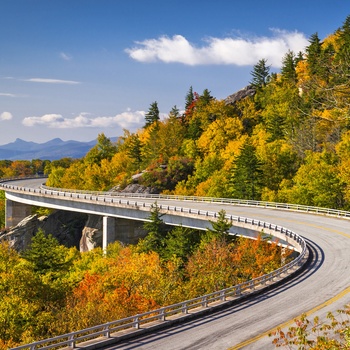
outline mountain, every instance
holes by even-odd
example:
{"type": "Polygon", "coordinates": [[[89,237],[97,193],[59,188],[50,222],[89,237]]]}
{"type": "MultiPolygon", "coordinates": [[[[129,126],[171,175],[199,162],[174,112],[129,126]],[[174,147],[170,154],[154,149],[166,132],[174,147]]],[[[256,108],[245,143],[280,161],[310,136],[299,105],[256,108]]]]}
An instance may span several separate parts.
{"type": "Polygon", "coordinates": [[[56,138],[44,143],[28,142],[18,138],[13,142],[0,146],[0,160],[30,160],[34,159],[49,160],[57,160],[65,157],[74,158],[82,158],[96,144],[96,140],[85,142],[73,141],[75,140],[64,141],[59,138],[56,138]]]}

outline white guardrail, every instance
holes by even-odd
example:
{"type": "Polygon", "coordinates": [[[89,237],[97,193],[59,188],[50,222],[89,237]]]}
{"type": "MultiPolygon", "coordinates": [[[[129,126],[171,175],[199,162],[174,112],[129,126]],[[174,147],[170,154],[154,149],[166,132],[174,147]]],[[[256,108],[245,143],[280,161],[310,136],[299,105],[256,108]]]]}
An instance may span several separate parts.
{"type": "MultiPolygon", "coordinates": [[[[205,295],[144,313],[51,338],[17,347],[12,349],[44,349],[68,347],[86,347],[94,340],[94,349],[98,343],[111,341],[115,342],[133,335],[137,332],[159,328],[184,319],[205,313],[214,308],[221,307],[265,289],[298,271],[306,262],[308,258],[308,250],[305,240],[294,232],[283,227],[257,220],[234,216],[226,215],[231,221],[243,222],[255,226],[257,231],[264,228],[283,234],[290,240],[294,241],[300,254],[294,259],[282,267],[270,273],[243,283],[205,295]]],[[[116,205],[121,204],[136,207],[141,205],[145,207],[152,207],[150,203],[131,201],[122,197],[180,200],[202,202],[221,203],[303,211],[311,213],[334,215],[341,217],[350,217],[349,212],[290,204],[220,198],[166,195],[143,195],[132,193],[81,191],[43,187],[39,189],[16,186],[6,183],[3,178],[0,182],[0,188],[16,192],[35,193],[45,196],[60,196],[86,200],[99,201],[116,205]]],[[[217,212],[190,209],[181,207],[167,206],[161,205],[160,209],[184,213],[195,214],[207,217],[217,217],[217,212]]]]}

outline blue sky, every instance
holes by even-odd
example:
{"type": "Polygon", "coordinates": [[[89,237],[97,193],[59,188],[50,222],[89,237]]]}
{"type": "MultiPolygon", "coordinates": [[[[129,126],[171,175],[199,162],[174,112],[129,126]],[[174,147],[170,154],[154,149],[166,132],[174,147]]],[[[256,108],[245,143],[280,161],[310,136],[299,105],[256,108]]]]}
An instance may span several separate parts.
{"type": "Polygon", "coordinates": [[[264,0],[237,1],[233,0],[175,0],[0,0],[1,31],[0,36],[0,146],[12,142],[17,138],[42,143],[57,137],[66,140],[90,141],[96,139],[99,132],[111,137],[123,135],[123,128],[133,132],[144,125],[144,115],[152,102],[157,101],[161,113],[166,116],[173,106],[183,109],[187,92],[191,86],[198,94],[207,88],[215,98],[222,99],[249,84],[253,65],[261,58],[267,59],[272,71],[278,72],[282,58],[289,49],[297,53],[304,49],[311,35],[317,32],[321,39],[338,29],[350,13],[350,0],[296,0],[292,1],[264,0]]]}

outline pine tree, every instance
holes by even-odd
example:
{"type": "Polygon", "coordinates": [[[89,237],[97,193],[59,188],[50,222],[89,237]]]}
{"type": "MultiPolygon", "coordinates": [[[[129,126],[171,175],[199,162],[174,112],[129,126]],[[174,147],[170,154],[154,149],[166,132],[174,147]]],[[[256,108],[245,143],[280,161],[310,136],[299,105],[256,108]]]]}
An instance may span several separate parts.
{"type": "Polygon", "coordinates": [[[256,149],[248,139],[241,148],[241,152],[234,162],[234,166],[235,166],[232,177],[231,182],[233,186],[232,193],[235,198],[255,200],[259,200],[261,198],[262,178],[261,162],[259,160],[256,155],[256,149]]]}
{"type": "Polygon", "coordinates": [[[151,213],[148,219],[150,220],[144,223],[143,228],[147,231],[147,235],[140,244],[141,250],[146,252],[155,251],[161,255],[165,244],[165,238],[167,234],[168,230],[167,226],[161,218],[165,214],[161,214],[159,206],[156,203],[151,206],[151,213]]]}
{"type": "Polygon", "coordinates": [[[176,105],[174,105],[171,110],[169,114],[169,117],[178,118],[180,114],[179,111],[179,110],[176,105]]]}
{"type": "Polygon", "coordinates": [[[290,83],[295,83],[297,79],[297,76],[295,68],[296,68],[296,61],[295,56],[293,52],[289,50],[282,60],[281,74],[283,81],[292,82],[290,83]]]}
{"type": "Polygon", "coordinates": [[[191,106],[194,100],[194,95],[192,86],[191,85],[185,99],[185,110],[187,111],[190,106],[191,106]]]}
{"type": "Polygon", "coordinates": [[[207,89],[205,89],[202,94],[202,95],[199,96],[199,101],[201,104],[202,105],[206,105],[210,103],[214,98],[210,93],[212,93],[207,89]]]}
{"type": "Polygon", "coordinates": [[[253,87],[258,88],[264,87],[266,84],[268,80],[270,72],[270,66],[267,65],[267,60],[265,59],[260,59],[256,65],[255,64],[251,73],[252,77],[252,79],[250,83],[253,87]]]}
{"type": "MultiPolygon", "coordinates": [[[[212,228],[208,229],[209,236],[219,238],[225,241],[227,241],[229,237],[229,231],[232,226],[232,220],[229,220],[226,216],[226,211],[221,209],[218,213],[217,221],[210,221],[212,228]]],[[[236,238],[236,235],[235,235],[230,238],[236,238]]]]}
{"type": "Polygon", "coordinates": [[[322,50],[322,44],[318,36],[318,33],[315,33],[310,37],[309,41],[310,45],[306,48],[307,60],[308,65],[310,74],[314,75],[318,73],[320,68],[319,61],[321,56],[322,50]]]}
{"type": "Polygon", "coordinates": [[[160,118],[159,113],[158,103],[156,101],[151,104],[149,109],[147,113],[145,115],[145,120],[146,122],[144,128],[146,128],[151,125],[155,122],[159,121],[160,118]]]}

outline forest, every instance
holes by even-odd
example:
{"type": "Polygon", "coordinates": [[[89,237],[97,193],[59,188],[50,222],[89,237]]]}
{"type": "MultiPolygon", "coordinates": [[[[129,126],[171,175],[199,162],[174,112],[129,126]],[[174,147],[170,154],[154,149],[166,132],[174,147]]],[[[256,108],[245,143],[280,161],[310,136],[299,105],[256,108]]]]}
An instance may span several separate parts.
{"type": "MultiPolygon", "coordinates": [[[[191,86],[185,95],[185,110],[181,111],[174,105],[167,118],[161,120],[157,101],[152,102],[146,115],[144,126],[134,133],[127,131],[114,144],[103,134],[98,135],[96,145],[81,159],[17,161],[0,161],[0,177],[23,176],[43,172],[48,176],[47,185],[62,188],[93,190],[123,189],[134,181],[132,176],[140,174],[138,184],[154,188],[161,193],[172,194],[249,199],[300,204],[346,210],[350,208],[350,15],[339,28],[321,41],[317,33],[312,35],[304,52],[287,52],[283,58],[280,72],[272,73],[267,60],[261,59],[254,66],[248,84],[255,94],[232,103],[216,99],[207,88],[199,94],[191,86]]],[[[161,217],[155,205],[150,215],[152,219],[146,229],[149,235],[137,245],[125,247],[118,243],[111,245],[106,255],[99,249],[83,254],[72,248],[60,247],[53,238],[40,232],[34,237],[30,249],[24,252],[16,252],[4,243],[0,246],[0,347],[4,348],[137,313],[222,288],[270,271],[281,264],[281,253],[278,246],[267,244],[263,236],[253,243],[237,238],[229,239],[225,233],[229,224],[223,217],[208,232],[200,233],[183,228],[171,229],[163,227],[161,217]],[[38,250],[39,244],[46,249],[38,250]]],[[[0,193],[0,226],[4,226],[4,195],[0,193]]]]}

